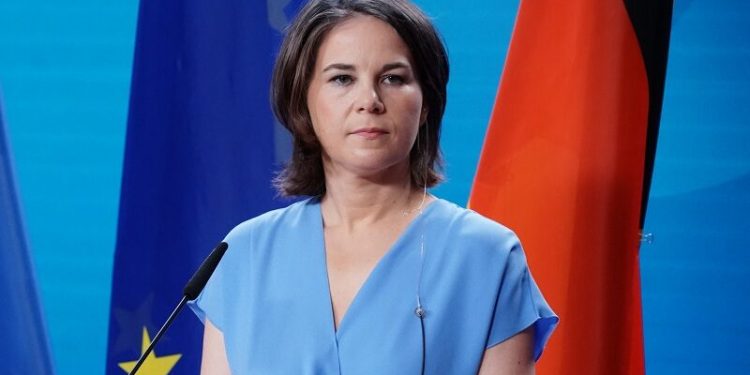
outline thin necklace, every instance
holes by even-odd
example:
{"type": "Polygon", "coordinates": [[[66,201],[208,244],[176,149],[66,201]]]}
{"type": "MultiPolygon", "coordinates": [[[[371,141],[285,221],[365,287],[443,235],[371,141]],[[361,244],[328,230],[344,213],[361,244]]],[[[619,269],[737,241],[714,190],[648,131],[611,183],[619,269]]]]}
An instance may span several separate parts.
{"type": "Polygon", "coordinates": [[[422,197],[420,204],[416,207],[411,209],[403,209],[401,212],[402,216],[407,216],[413,213],[418,211],[420,215],[421,214],[423,210],[424,204],[426,200],[426,193],[427,189],[428,188],[424,187],[422,197]]]}

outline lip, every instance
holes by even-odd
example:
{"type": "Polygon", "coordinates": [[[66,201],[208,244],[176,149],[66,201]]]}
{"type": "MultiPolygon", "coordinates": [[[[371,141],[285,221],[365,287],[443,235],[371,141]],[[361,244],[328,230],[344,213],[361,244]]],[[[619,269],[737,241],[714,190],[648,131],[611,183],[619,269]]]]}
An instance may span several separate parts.
{"type": "Polygon", "coordinates": [[[370,140],[375,139],[383,135],[388,134],[386,130],[379,128],[370,127],[366,128],[362,128],[358,129],[350,133],[370,140]]]}

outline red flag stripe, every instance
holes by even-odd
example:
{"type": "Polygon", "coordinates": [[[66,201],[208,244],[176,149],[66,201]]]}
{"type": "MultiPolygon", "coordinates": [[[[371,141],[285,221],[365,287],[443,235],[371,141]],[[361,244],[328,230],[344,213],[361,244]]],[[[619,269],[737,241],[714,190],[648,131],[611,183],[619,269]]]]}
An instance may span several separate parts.
{"type": "Polygon", "coordinates": [[[539,374],[636,374],[644,372],[642,329],[638,272],[639,223],[648,112],[648,82],[637,39],[623,3],[619,0],[586,0],[566,2],[536,0],[522,1],[505,68],[470,199],[470,207],[513,228],[524,242],[531,268],[546,297],[561,318],[561,323],[537,368],[539,374]]]}

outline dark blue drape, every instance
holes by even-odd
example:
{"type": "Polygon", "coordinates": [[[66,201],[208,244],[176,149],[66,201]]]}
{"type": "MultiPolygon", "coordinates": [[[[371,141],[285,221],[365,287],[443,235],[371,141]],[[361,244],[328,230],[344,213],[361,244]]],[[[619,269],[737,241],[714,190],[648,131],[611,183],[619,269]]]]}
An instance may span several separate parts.
{"type": "MultiPolygon", "coordinates": [[[[133,71],[112,291],[107,366],[107,374],[123,374],[121,364],[136,360],[141,353],[144,327],[152,338],[180,297],[184,284],[213,246],[235,225],[243,220],[284,204],[274,198],[271,180],[289,146],[288,140],[281,136],[273,118],[268,95],[272,66],[284,26],[299,6],[291,1],[166,1],[142,1],[140,5],[133,71]]],[[[188,311],[181,315],[155,349],[156,357],[181,355],[169,374],[198,374],[202,326],[188,311]]]]}

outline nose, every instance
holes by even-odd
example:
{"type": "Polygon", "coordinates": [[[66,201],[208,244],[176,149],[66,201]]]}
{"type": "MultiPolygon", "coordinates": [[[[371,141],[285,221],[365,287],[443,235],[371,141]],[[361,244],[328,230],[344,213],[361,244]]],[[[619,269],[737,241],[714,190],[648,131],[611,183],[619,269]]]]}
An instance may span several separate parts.
{"type": "Polygon", "coordinates": [[[385,109],[382,99],[376,85],[370,84],[362,84],[358,99],[357,112],[364,113],[377,113],[375,114],[383,113],[385,109]]]}

